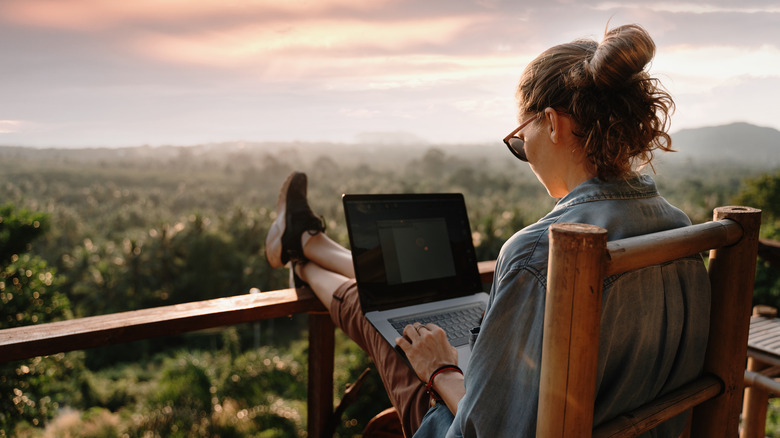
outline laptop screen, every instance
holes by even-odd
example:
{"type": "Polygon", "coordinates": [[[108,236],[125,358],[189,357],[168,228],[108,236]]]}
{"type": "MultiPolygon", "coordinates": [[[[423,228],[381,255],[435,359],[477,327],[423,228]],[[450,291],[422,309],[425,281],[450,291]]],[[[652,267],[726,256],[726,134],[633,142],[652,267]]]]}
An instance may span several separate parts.
{"type": "Polygon", "coordinates": [[[360,293],[363,311],[382,310],[466,295],[481,291],[481,284],[464,201],[461,194],[380,194],[376,195],[344,195],[343,199],[356,276],[360,293]]]}

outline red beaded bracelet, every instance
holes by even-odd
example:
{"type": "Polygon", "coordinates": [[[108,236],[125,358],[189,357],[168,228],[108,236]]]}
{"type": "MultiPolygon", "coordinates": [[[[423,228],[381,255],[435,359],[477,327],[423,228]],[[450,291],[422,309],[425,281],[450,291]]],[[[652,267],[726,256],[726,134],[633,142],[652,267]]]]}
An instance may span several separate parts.
{"type": "Polygon", "coordinates": [[[463,375],[463,371],[456,365],[449,364],[451,365],[445,365],[440,367],[434,371],[426,384],[426,388],[428,393],[434,401],[442,401],[441,397],[433,388],[433,382],[435,377],[439,374],[443,372],[448,370],[455,371],[463,375]]]}

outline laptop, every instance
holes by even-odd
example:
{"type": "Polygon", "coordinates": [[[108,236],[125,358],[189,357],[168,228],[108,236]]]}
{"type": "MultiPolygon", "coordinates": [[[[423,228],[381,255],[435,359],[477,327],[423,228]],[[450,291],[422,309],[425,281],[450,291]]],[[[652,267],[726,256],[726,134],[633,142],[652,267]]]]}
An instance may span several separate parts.
{"type": "Polygon", "coordinates": [[[449,340],[458,350],[460,368],[466,370],[471,351],[469,330],[480,325],[489,296],[483,290],[463,194],[446,193],[442,194],[346,194],[342,197],[362,311],[370,322],[397,351],[402,352],[395,342],[406,325],[416,322],[437,324],[447,332],[449,340]]]}

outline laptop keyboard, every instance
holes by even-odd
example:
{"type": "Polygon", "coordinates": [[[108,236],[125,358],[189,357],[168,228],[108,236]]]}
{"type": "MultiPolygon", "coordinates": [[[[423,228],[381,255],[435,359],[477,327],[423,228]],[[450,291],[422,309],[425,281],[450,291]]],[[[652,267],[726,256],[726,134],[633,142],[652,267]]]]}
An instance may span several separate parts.
{"type": "Polygon", "coordinates": [[[417,322],[424,324],[431,323],[438,325],[446,332],[449,342],[456,347],[469,343],[469,329],[480,325],[482,316],[484,312],[484,305],[480,304],[470,304],[470,305],[440,310],[432,312],[413,315],[400,318],[389,319],[390,324],[402,335],[405,326],[417,322]]]}

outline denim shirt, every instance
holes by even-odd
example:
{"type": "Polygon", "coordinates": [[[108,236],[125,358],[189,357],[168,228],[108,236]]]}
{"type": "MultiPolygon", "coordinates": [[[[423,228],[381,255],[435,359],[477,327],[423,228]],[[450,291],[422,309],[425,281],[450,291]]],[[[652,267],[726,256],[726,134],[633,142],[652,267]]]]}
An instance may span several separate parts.
{"type": "MultiPolygon", "coordinates": [[[[582,183],[558,202],[553,210],[542,219],[518,232],[505,243],[498,257],[487,311],[474,346],[471,360],[465,376],[466,393],[454,418],[446,406],[441,404],[430,409],[414,437],[535,437],[548,257],[548,229],[554,223],[574,222],[596,225],[608,229],[608,241],[691,225],[689,218],[659,195],[651,176],[637,176],[626,180],[606,182],[594,178],[582,183]]],[[[701,257],[695,256],[606,278],[604,286],[594,421],[597,425],[677,387],[700,374],[705,352],[709,322],[710,296],[709,281],[701,257]]],[[[678,437],[687,418],[683,415],[664,424],[645,435],[649,437],[678,437]]]]}

